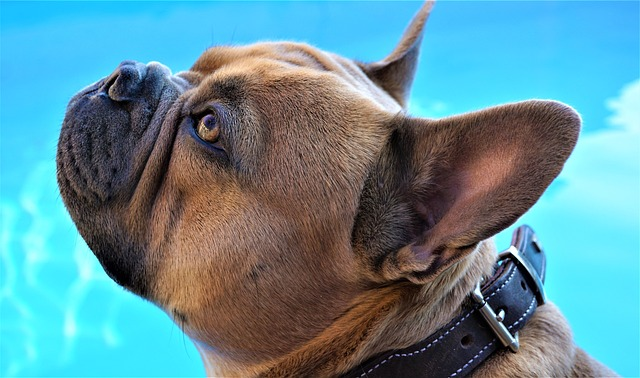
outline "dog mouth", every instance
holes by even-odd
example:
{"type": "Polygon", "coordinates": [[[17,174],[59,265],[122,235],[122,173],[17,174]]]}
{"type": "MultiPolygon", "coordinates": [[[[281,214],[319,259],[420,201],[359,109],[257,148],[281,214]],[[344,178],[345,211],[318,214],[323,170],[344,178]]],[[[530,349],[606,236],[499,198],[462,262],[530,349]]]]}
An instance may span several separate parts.
{"type": "MultiPolygon", "coordinates": [[[[122,210],[143,212],[139,209],[132,209],[133,198],[154,198],[153,193],[162,177],[162,169],[158,167],[168,161],[177,126],[174,108],[179,105],[177,99],[191,86],[185,79],[172,75],[168,68],[156,62],[145,64],[126,60],[110,75],[80,91],[69,102],[59,138],[56,161],[58,182],[62,198],[80,233],[113,279],[124,287],[139,288],[140,284],[136,283],[143,274],[139,267],[144,265],[144,257],[140,243],[134,241],[127,227],[122,210]]],[[[149,201],[143,201],[145,206],[150,206],[149,201]]]]}

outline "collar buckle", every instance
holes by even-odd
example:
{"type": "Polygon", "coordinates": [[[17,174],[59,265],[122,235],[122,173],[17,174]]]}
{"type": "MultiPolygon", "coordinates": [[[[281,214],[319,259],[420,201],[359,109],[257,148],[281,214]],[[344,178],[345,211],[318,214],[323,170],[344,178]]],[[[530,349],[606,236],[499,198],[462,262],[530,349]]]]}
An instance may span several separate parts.
{"type": "MultiPolygon", "coordinates": [[[[530,286],[534,289],[538,305],[543,305],[546,301],[546,296],[541,278],[540,277],[535,269],[528,260],[520,253],[516,247],[512,245],[506,250],[498,255],[498,261],[500,261],[511,258],[521,271],[529,282],[530,286]]],[[[536,239],[533,239],[538,253],[541,251],[536,239]]]]}
{"type": "Polygon", "coordinates": [[[519,340],[517,331],[514,336],[511,334],[503,323],[504,315],[504,311],[500,311],[497,315],[491,306],[486,302],[480,288],[479,282],[471,294],[472,299],[480,306],[478,310],[503,345],[503,346],[507,347],[514,353],[518,352],[519,348],[519,340]]]}
{"type": "MultiPolygon", "coordinates": [[[[514,353],[519,350],[519,340],[517,331],[513,336],[503,323],[504,317],[504,312],[500,311],[497,315],[493,309],[485,300],[479,282],[471,294],[472,299],[480,306],[478,310],[502,344],[510,349],[514,353]]],[[[512,245],[506,250],[498,255],[498,261],[502,261],[506,259],[511,259],[516,265],[534,291],[539,306],[547,302],[543,284],[541,279],[537,272],[526,257],[519,252],[518,248],[512,245]]],[[[534,234],[532,242],[536,252],[540,253],[542,250],[534,234]]]]}

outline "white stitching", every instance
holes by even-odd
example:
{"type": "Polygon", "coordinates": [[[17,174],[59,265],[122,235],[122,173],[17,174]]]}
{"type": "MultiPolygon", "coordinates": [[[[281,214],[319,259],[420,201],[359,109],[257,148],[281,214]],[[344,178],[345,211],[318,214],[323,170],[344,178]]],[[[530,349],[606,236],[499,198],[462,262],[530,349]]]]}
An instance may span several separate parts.
{"type": "Polygon", "coordinates": [[[536,298],[534,297],[531,302],[529,307],[525,313],[515,322],[510,326],[508,327],[509,331],[511,329],[518,324],[524,319],[534,306],[534,305],[536,302],[536,298]]]}
{"type": "MultiPolygon", "coordinates": [[[[451,375],[450,374],[450,378],[455,376],[461,372],[468,366],[481,354],[491,345],[492,345],[495,340],[495,338],[493,341],[488,344],[461,368],[451,375]]],[[[509,330],[516,326],[518,324],[527,316],[534,306],[536,302],[536,298],[534,297],[525,313],[515,322],[510,326],[508,328],[509,330]]]]}
{"type": "Polygon", "coordinates": [[[489,343],[482,349],[471,359],[462,367],[455,372],[450,375],[450,377],[454,377],[455,376],[461,372],[467,367],[481,354],[489,347],[494,343],[495,339],[489,343]]]}
{"type": "Polygon", "coordinates": [[[504,286],[510,282],[514,276],[517,270],[515,268],[508,278],[495,292],[488,296],[485,300],[487,300],[495,295],[502,290],[504,286]]]}
{"type": "MultiPolygon", "coordinates": [[[[405,353],[401,354],[397,353],[392,355],[388,357],[384,360],[377,364],[366,372],[364,372],[358,377],[363,377],[367,375],[375,370],[388,361],[395,357],[408,357],[419,354],[423,352],[438,342],[456,328],[462,322],[468,318],[476,309],[472,310],[455,324],[441,336],[432,342],[427,345],[427,346],[413,352],[407,354],[405,353]]],[[[510,282],[518,269],[514,269],[508,278],[495,292],[490,295],[484,300],[487,300],[502,290],[506,284],[510,282]]],[[[494,342],[491,342],[476,355],[474,359],[485,350],[485,349],[494,342]]],[[[514,325],[523,319],[521,318],[518,322],[514,323],[514,325]]]]}
{"type": "Polygon", "coordinates": [[[375,370],[388,361],[395,357],[407,357],[419,354],[423,352],[440,341],[471,315],[475,310],[472,310],[457,322],[448,330],[442,335],[435,340],[424,347],[418,350],[408,353],[397,353],[390,356],[376,365],[368,371],[361,374],[360,377],[364,377],[375,370]]]}

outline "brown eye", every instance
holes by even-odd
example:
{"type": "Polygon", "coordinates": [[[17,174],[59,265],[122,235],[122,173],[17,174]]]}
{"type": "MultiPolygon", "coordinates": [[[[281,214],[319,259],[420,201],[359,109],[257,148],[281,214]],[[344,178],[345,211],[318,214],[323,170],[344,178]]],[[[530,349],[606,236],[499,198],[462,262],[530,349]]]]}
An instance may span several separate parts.
{"type": "Polygon", "coordinates": [[[196,131],[198,135],[202,140],[212,144],[217,143],[219,138],[220,132],[220,128],[218,124],[218,120],[216,116],[212,114],[208,114],[203,117],[199,121],[197,126],[196,131]]]}

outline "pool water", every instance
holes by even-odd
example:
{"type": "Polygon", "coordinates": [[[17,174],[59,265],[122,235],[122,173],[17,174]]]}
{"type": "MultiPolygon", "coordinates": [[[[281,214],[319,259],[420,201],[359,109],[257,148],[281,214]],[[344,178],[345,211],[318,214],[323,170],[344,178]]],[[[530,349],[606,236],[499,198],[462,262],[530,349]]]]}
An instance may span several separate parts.
{"type": "MultiPolygon", "coordinates": [[[[379,60],[391,51],[420,2],[218,2],[1,2],[0,181],[1,194],[0,283],[0,376],[205,376],[197,350],[161,310],[118,287],[107,277],[75,229],[60,200],[55,177],[55,148],[67,101],[79,89],[110,73],[122,60],[161,61],[175,72],[187,69],[203,49],[216,44],[243,44],[265,39],[294,39],[364,61],[379,60]]],[[[452,2],[439,2],[427,24],[420,64],[410,103],[410,114],[435,118],[528,98],[548,98],[568,103],[580,112],[585,126],[577,147],[562,173],[536,205],[516,224],[529,223],[538,233],[548,253],[547,296],[560,307],[569,320],[579,345],[624,376],[639,376],[640,122],[639,5],[638,1],[452,2]]],[[[507,248],[512,228],[498,235],[497,246],[507,248]]]]}

